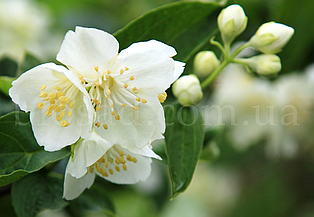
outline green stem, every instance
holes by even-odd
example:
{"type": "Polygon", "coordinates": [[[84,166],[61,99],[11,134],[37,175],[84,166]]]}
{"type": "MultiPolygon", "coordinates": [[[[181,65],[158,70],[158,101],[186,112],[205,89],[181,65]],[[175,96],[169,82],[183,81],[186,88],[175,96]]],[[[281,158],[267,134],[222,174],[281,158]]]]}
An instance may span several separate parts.
{"type": "Polygon", "coordinates": [[[225,59],[215,71],[205,80],[201,83],[202,90],[203,89],[204,89],[217,77],[224,67],[230,63],[229,59],[225,59]]]}

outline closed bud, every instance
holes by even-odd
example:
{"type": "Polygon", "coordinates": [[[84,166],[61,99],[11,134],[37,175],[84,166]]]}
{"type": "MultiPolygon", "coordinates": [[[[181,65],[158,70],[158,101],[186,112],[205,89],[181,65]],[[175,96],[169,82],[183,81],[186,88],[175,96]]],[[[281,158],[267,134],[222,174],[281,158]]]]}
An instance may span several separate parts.
{"type": "Polygon", "coordinates": [[[231,5],[226,8],[222,10],[218,17],[218,26],[221,33],[223,39],[225,43],[231,43],[233,39],[245,30],[247,23],[248,18],[246,16],[242,7],[236,4],[235,5],[231,5]]]}
{"type": "Polygon", "coordinates": [[[198,103],[202,98],[203,96],[202,89],[200,83],[198,79],[195,75],[187,75],[180,77],[174,84],[172,88],[172,90],[174,95],[178,100],[180,104],[185,106],[190,105],[194,105],[198,103]]]}
{"type": "Polygon", "coordinates": [[[274,54],[280,52],[281,50],[286,44],[290,39],[294,33],[294,29],[291,27],[287,26],[283,24],[273,22],[269,22],[260,26],[259,28],[253,37],[249,40],[250,45],[264,53],[270,54],[274,54]]]}
{"type": "Polygon", "coordinates": [[[260,54],[262,55],[255,56],[248,59],[246,59],[246,63],[250,66],[250,68],[258,74],[266,77],[272,76],[278,73],[281,69],[281,63],[280,59],[277,55],[273,54],[260,54]]]}
{"type": "Polygon", "coordinates": [[[214,52],[210,51],[201,51],[195,56],[194,61],[194,74],[195,74],[200,78],[204,78],[208,76],[220,65],[220,61],[217,58],[214,52]]]}

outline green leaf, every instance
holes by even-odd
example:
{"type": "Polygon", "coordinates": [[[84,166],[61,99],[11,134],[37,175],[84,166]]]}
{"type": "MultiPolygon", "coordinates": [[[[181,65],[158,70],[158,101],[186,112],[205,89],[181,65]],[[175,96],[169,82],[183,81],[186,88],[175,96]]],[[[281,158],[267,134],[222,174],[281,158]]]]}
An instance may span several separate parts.
{"type": "Polygon", "coordinates": [[[166,107],[165,110],[166,122],[167,126],[165,134],[166,150],[170,175],[172,184],[172,199],[184,191],[185,191],[190,183],[194,173],[196,165],[200,156],[202,150],[204,139],[204,129],[202,116],[198,108],[194,106],[183,107],[178,104],[174,104],[166,107]]]}
{"type": "Polygon", "coordinates": [[[71,212],[72,216],[86,216],[87,213],[96,213],[100,215],[98,216],[104,216],[104,214],[106,214],[105,216],[115,216],[115,209],[112,203],[110,198],[108,197],[108,193],[104,187],[104,186],[96,182],[95,182],[90,189],[85,190],[82,195],[81,195],[70,203],[69,210],[71,212]]]}
{"type": "Polygon", "coordinates": [[[0,75],[3,76],[15,77],[17,74],[18,64],[14,61],[8,58],[4,58],[0,60],[0,75]]]}
{"type": "Polygon", "coordinates": [[[17,180],[28,174],[36,171],[51,163],[69,156],[70,152],[64,149],[56,152],[46,152],[43,148],[39,146],[34,138],[28,114],[23,112],[13,112],[1,117],[0,118],[0,186],[4,186],[17,180]]]}
{"type": "Polygon", "coordinates": [[[23,73],[36,66],[41,64],[41,63],[37,58],[32,55],[28,53],[26,53],[22,64],[21,63],[20,72],[23,73]]]}
{"type": "Polygon", "coordinates": [[[3,94],[8,95],[8,92],[12,85],[11,84],[14,79],[15,81],[15,78],[13,77],[4,76],[0,76],[0,90],[3,94]]]}
{"type": "Polygon", "coordinates": [[[120,44],[120,48],[123,49],[135,42],[153,39],[159,40],[176,48],[178,55],[174,58],[186,62],[192,54],[196,52],[200,47],[207,43],[211,35],[215,33],[217,28],[216,21],[217,15],[215,11],[220,8],[220,4],[212,2],[186,2],[182,1],[162,6],[146,13],[137,19],[133,21],[114,34],[120,44]]]}
{"type": "Polygon", "coordinates": [[[41,211],[48,209],[54,210],[63,208],[67,205],[66,201],[62,199],[63,189],[63,180],[61,177],[53,176],[54,172],[47,176],[44,172],[37,172],[25,177],[17,182],[13,183],[12,188],[12,204],[16,213],[18,217],[33,217],[37,215],[41,211]]]}

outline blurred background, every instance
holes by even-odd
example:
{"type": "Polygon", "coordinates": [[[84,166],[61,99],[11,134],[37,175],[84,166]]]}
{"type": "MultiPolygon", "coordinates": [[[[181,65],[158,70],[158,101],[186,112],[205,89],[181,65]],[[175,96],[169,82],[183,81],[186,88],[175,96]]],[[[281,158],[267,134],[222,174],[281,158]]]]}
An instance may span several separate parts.
{"type": "MultiPolygon", "coordinates": [[[[274,21],[288,25],[295,29],[295,34],[279,55],[282,61],[282,71],[277,78],[270,80],[247,74],[243,68],[234,66],[228,67],[207,91],[203,100],[199,107],[209,119],[204,150],[191,184],[187,191],[170,201],[170,186],[166,163],[154,161],[151,177],[145,182],[132,186],[120,186],[109,183],[99,178],[95,184],[106,185],[107,195],[112,201],[118,216],[139,217],[143,216],[170,217],[178,216],[221,217],[314,217],[314,142],[313,138],[314,80],[314,29],[312,25],[314,18],[314,1],[282,0],[238,0],[228,1],[227,5],[236,3],[242,6],[248,17],[248,25],[246,31],[235,40],[246,41],[252,36],[260,25],[269,21],[274,21]],[[221,120],[217,120],[215,110],[207,110],[210,105],[233,106],[236,112],[234,117],[225,109],[221,120]],[[260,124],[256,124],[256,114],[260,115],[260,124]]],[[[0,0],[0,58],[2,62],[12,60],[18,64],[10,66],[18,68],[26,52],[31,54],[41,62],[54,61],[66,32],[73,29],[77,26],[94,27],[113,33],[147,11],[168,3],[177,2],[173,0],[0,0]]],[[[68,207],[64,210],[53,211],[47,210],[39,214],[40,217],[61,216],[75,216],[75,211],[68,207]]],[[[0,99],[0,115],[16,109],[9,98],[1,94],[0,99]]],[[[9,195],[0,195],[0,203],[5,207],[7,216],[14,216],[9,195]]],[[[164,157],[163,141],[155,143],[155,151],[164,157]]],[[[84,214],[86,216],[107,216],[95,210],[84,214]]],[[[1,71],[0,75],[7,75],[1,71]]]]}

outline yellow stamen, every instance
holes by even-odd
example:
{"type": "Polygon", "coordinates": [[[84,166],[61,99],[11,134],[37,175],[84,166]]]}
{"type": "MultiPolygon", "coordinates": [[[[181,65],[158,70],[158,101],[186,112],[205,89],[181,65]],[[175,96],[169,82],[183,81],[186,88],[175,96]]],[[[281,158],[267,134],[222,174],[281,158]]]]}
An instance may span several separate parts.
{"type": "Polygon", "coordinates": [[[120,167],[119,166],[115,166],[116,171],[120,172],[120,167]]]}
{"type": "Polygon", "coordinates": [[[107,92],[110,96],[112,94],[110,90],[107,90],[107,92]]]}
{"type": "Polygon", "coordinates": [[[61,111],[60,115],[63,117],[66,113],[65,111],[61,111]]]}
{"type": "Polygon", "coordinates": [[[121,150],[120,150],[117,152],[121,155],[119,156],[123,156],[124,154],[125,153],[121,150]]]}
{"type": "Polygon", "coordinates": [[[113,171],[110,167],[109,169],[109,172],[112,176],[113,172],[113,171]]]}
{"type": "Polygon", "coordinates": [[[133,106],[133,109],[137,111],[138,111],[138,108],[135,106],[133,106]]]}
{"type": "Polygon", "coordinates": [[[100,122],[96,122],[95,125],[95,126],[100,127],[101,123],[100,122]]]}
{"type": "Polygon", "coordinates": [[[61,121],[63,117],[61,115],[57,115],[56,118],[57,121],[61,121]]]}
{"type": "Polygon", "coordinates": [[[40,89],[43,91],[46,87],[45,83],[44,85],[42,85],[40,89]]]}
{"type": "Polygon", "coordinates": [[[47,97],[42,100],[44,101],[48,101],[49,99],[49,97],[47,97]]]}
{"type": "Polygon", "coordinates": [[[125,82],[124,87],[125,88],[129,87],[128,86],[125,82]]]}
{"type": "Polygon", "coordinates": [[[126,171],[127,169],[127,167],[124,163],[123,165],[123,170],[126,171]]]}
{"type": "Polygon", "coordinates": [[[108,128],[107,124],[103,124],[103,127],[106,131],[108,128]]]}
{"type": "Polygon", "coordinates": [[[135,163],[137,163],[137,159],[134,157],[133,156],[132,161],[135,163]]]}
{"type": "Polygon", "coordinates": [[[105,164],[105,167],[108,168],[109,166],[109,164],[108,160],[105,164]]]}
{"type": "Polygon", "coordinates": [[[72,116],[72,111],[69,111],[67,115],[69,118],[72,116]]]}
{"type": "Polygon", "coordinates": [[[74,102],[71,102],[70,104],[70,108],[73,109],[74,105],[74,102]]]}
{"type": "Polygon", "coordinates": [[[128,154],[126,159],[129,161],[133,161],[132,156],[128,154]]]}
{"type": "Polygon", "coordinates": [[[100,86],[99,81],[98,81],[94,84],[96,84],[96,86],[100,86]]]}
{"type": "Polygon", "coordinates": [[[120,120],[120,116],[118,115],[116,115],[115,118],[116,120],[120,120]]]}
{"type": "Polygon", "coordinates": [[[97,73],[99,69],[97,65],[95,68],[94,66],[94,68],[97,73]]]}
{"type": "Polygon", "coordinates": [[[64,92],[60,91],[58,91],[57,94],[57,98],[62,97],[60,96],[64,96],[64,92]]]}
{"type": "Polygon", "coordinates": [[[143,103],[147,103],[147,100],[145,99],[141,99],[142,104],[143,103]]]}
{"type": "Polygon", "coordinates": [[[130,69],[127,67],[125,67],[126,72],[128,70],[130,69]]]}
{"type": "Polygon", "coordinates": [[[158,100],[159,98],[160,103],[162,103],[166,100],[167,96],[167,93],[165,92],[166,93],[162,93],[158,95],[158,100]]]}
{"type": "Polygon", "coordinates": [[[54,89],[60,91],[62,89],[58,86],[53,87],[56,88],[54,89]]]}
{"type": "Polygon", "coordinates": [[[126,104],[123,103],[122,106],[125,107],[126,107],[126,104]]]}
{"type": "Polygon", "coordinates": [[[120,71],[121,76],[124,72],[124,70],[122,68],[120,71]]]}
{"type": "Polygon", "coordinates": [[[43,109],[44,105],[44,104],[40,102],[40,103],[37,104],[37,106],[39,110],[43,109]]]}
{"type": "Polygon", "coordinates": [[[50,104],[54,104],[55,103],[55,99],[50,99],[50,104]]]}
{"type": "Polygon", "coordinates": [[[97,106],[96,109],[96,111],[100,111],[101,110],[101,106],[97,106]]]}
{"type": "Polygon", "coordinates": [[[105,77],[108,81],[109,78],[109,75],[106,74],[105,77]]]}
{"type": "Polygon", "coordinates": [[[134,80],[135,79],[133,75],[132,77],[131,75],[130,80],[134,80]]]}
{"type": "Polygon", "coordinates": [[[51,92],[48,96],[51,98],[56,98],[56,94],[53,92],[51,92]]]}
{"type": "Polygon", "coordinates": [[[141,100],[138,96],[135,100],[139,102],[141,101],[141,100]]]}
{"type": "Polygon", "coordinates": [[[137,88],[135,86],[132,90],[135,92],[136,90],[137,92],[137,88]]]}
{"type": "Polygon", "coordinates": [[[39,97],[42,97],[43,98],[48,96],[49,95],[45,92],[41,92],[39,95],[39,97]]]}
{"type": "Polygon", "coordinates": [[[114,115],[115,115],[115,111],[112,111],[111,114],[114,115]]]}
{"type": "Polygon", "coordinates": [[[56,113],[59,113],[61,111],[61,107],[60,106],[56,106],[54,109],[56,113]]]}
{"type": "Polygon", "coordinates": [[[94,166],[92,164],[89,168],[90,173],[93,173],[94,169],[94,166]]]}
{"type": "Polygon", "coordinates": [[[64,119],[61,123],[61,127],[66,127],[70,125],[70,123],[65,120],[64,119]]]}
{"type": "Polygon", "coordinates": [[[51,111],[48,111],[44,114],[47,114],[45,115],[49,117],[53,114],[52,113],[51,111]]]}
{"type": "Polygon", "coordinates": [[[120,164],[121,163],[119,158],[116,158],[115,161],[116,164],[120,164]]]}
{"type": "Polygon", "coordinates": [[[112,73],[109,69],[107,72],[107,74],[111,74],[112,73]]]}

